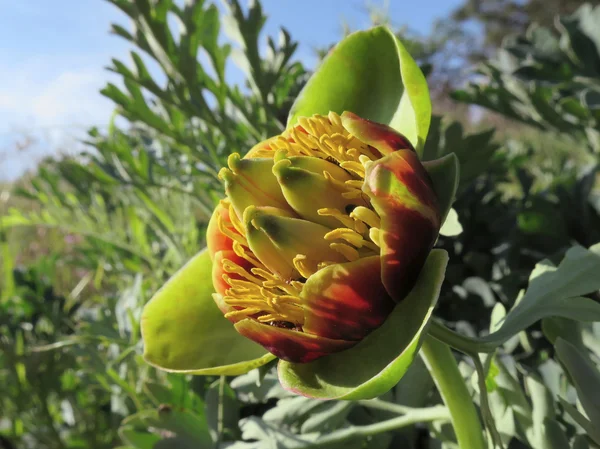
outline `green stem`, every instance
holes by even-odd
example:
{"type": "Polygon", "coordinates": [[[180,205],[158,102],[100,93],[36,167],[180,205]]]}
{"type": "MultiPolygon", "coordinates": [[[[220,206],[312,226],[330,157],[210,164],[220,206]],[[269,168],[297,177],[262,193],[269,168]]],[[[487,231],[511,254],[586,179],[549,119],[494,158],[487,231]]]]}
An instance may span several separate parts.
{"type": "Polygon", "coordinates": [[[483,420],[486,424],[486,426],[493,441],[495,447],[499,447],[500,449],[504,449],[504,446],[494,420],[489,404],[486,380],[490,365],[492,361],[492,357],[491,355],[486,359],[485,368],[478,354],[474,354],[472,357],[478,376],[478,384],[480,395],[480,408],[483,420]]]}
{"type": "Polygon", "coordinates": [[[487,341],[481,340],[463,335],[448,328],[436,319],[432,319],[430,325],[428,333],[437,340],[444,343],[449,346],[468,355],[480,353],[493,353],[503,342],[487,341]]]}
{"type": "Polygon", "coordinates": [[[221,443],[224,430],[224,404],[225,382],[225,376],[221,375],[219,379],[218,403],[217,416],[217,438],[215,443],[215,447],[219,448],[221,443]]]}
{"type": "Polygon", "coordinates": [[[408,414],[412,413],[417,410],[421,410],[419,408],[415,408],[389,402],[379,399],[370,399],[368,400],[360,400],[356,402],[361,405],[365,407],[389,412],[399,414],[408,414]]]}
{"type": "Polygon", "coordinates": [[[458,446],[462,449],[486,449],[483,430],[476,408],[468,391],[455,359],[449,347],[445,344],[431,337],[427,337],[422,345],[421,353],[432,377],[451,415],[451,420],[458,442],[458,446]]]}
{"type": "Polygon", "coordinates": [[[323,436],[307,447],[319,448],[331,444],[340,443],[358,438],[371,436],[386,432],[392,431],[422,422],[426,422],[443,420],[447,420],[451,418],[446,407],[440,406],[418,409],[412,409],[410,414],[369,425],[352,427],[348,429],[340,430],[328,435],[323,436]]]}

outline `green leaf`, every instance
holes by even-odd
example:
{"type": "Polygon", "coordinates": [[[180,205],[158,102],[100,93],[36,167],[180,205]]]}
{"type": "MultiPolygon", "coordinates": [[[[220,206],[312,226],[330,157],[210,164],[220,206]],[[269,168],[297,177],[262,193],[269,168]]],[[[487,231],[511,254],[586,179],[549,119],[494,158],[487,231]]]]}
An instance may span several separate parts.
{"type": "Polygon", "coordinates": [[[556,412],[554,406],[554,402],[551,393],[538,376],[533,374],[525,378],[525,382],[532,402],[532,427],[527,431],[528,439],[534,447],[546,447],[545,422],[556,417],[556,412]]]}
{"type": "Polygon", "coordinates": [[[571,449],[589,449],[589,444],[585,435],[577,435],[572,439],[571,449]]]}
{"type": "Polygon", "coordinates": [[[424,167],[430,176],[437,196],[441,213],[442,223],[444,223],[454,201],[460,178],[460,169],[458,159],[455,154],[452,153],[439,159],[423,162],[424,167]]]}
{"type": "Polygon", "coordinates": [[[584,429],[587,434],[595,443],[600,444],[600,430],[593,424],[573,405],[569,403],[559,396],[558,399],[564,409],[571,417],[576,423],[584,429]]]}
{"type": "Polygon", "coordinates": [[[336,45],[310,79],[292,106],[288,120],[288,126],[294,124],[299,117],[317,114],[326,115],[330,110],[340,114],[345,111],[350,111],[364,118],[389,125],[407,137],[420,154],[427,136],[431,118],[431,102],[425,78],[420,69],[401,43],[388,28],[382,26],[353,33],[336,45]]]}
{"type": "Polygon", "coordinates": [[[564,339],[581,349],[585,348],[583,341],[581,324],[577,321],[559,317],[549,317],[542,320],[542,330],[546,338],[553,344],[554,344],[559,337],[564,339]]]}
{"type": "Polygon", "coordinates": [[[144,308],[141,321],[142,336],[144,340],[144,358],[149,364],[168,371],[210,375],[239,375],[266,363],[275,357],[271,354],[266,352],[262,347],[237,333],[231,323],[225,318],[212,299],[213,289],[211,275],[212,268],[208,251],[204,250],[194,257],[161,288],[144,308]]]}
{"type": "MultiPolygon", "coordinates": [[[[503,411],[510,409],[512,412],[514,422],[510,423],[500,422],[498,426],[499,433],[503,434],[503,426],[514,429],[514,433],[524,440],[526,433],[533,427],[532,409],[529,401],[523,390],[521,383],[516,376],[506,364],[511,362],[512,359],[496,357],[494,361],[499,372],[495,379],[498,388],[490,396],[490,402],[495,416],[500,416],[503,411]]],[[[516,368],[512,364],[512,369],[516,371],[516,368]]]]}
{"type": "Polygon", "coordinates": [[[547,419],[544,423],[544,427],[545,443],[543,447],[550,449],[570,449],[569,442],[563,430],[557,421],[553,419],[547,419]]]}
{"type": "Polygon", "coordinates": [[[240,402],[237,400],[235,391],[230,386],[225,383],[222,386],[223,379],[218,379],[210,385],[205,394],[206,410],[207,422],[214,440],[218,439],[219,431],[223,434],[238,437],[238,422],[240,418],[240,402]]]}
{"type": "Polygon", "coordinates": [[[373,398],[386,392],[398,382],[410,366],[419,349],[433,309],[437,301],[448,258],[447,253],[442,250],[433,250],[429,256],[413,290],[393,311],[383,325],[374,331],[354,347],[338,353],[327,356],[310,363],[298,364],[280,361],[278,369],[280,381],[284,387],[298,394],[321,399],[342,399],[351,400],[373,398]]]}
{"type": "Polygon", "coordinates": [[[213,447],[212,441],[205,416],[183,409],[176,409],[168,406],[157,409],[145,410],[125,418],[119,433],[127,442],[141,449],[162,447],[166,448],[170,447],[184,449],[208,449],[213,447]],[[165,441],[159,447],[158,440],[165,441]],[[149,446],[139,443],[152,443],[149,446]],[[174,443],[170,445],[166,443],[174,443]]]}
{"type": "Polygon", "coordinates": [[[128,426],[125,426],[119,429],[119,434],[120,438],[128,444],[132,446],[137,449],[153,449],[157,443],[161,440],[160,436],[141,430],[136,430],[128,426]]]}
{"type": "MultiPolygon", "coordinates": [[[[600,373],[597,368],[586,355],[585,355],[574,345],[559,337],[555,344],[556,352],[560,360],[564,365],[577,391],[579,400],[588,417],[595,427],[600,426],[600,373]]],[[[600,429],[596,430],[600,433],[600,429]]]]}
{"type": "Polygon", "coordinates": [[[536,265],[530,276],[528,289],[523,297],[507,315],[501,327],[496,331],[484,337],[471,340],[480,344],[499,346],[521,331],[543,318],[555,316],[586,322],[600,321],[600,304],[591,299],[580,296],[600,289],[600,277],[596,275],[600,270],[600,244],[596,244],[588,249],[576,246],[569,249],[557,268],[546,260],[536,265]]]}

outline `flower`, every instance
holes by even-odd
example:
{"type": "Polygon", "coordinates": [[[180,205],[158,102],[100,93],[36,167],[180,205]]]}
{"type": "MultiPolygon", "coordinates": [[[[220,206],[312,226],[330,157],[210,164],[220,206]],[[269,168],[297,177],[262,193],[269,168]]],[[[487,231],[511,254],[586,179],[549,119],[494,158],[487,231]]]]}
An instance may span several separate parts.
{"type": "Polygon", "coordinates": [[[224,183],[227,196],[215,210],[207,229],[207,244],[212,263],[213,297],[218,307],[239,333],[261,345],[277,357],[290,362],[303,363],[352,347],[384,322],[396,305],[410,292],[437,237],[441,223],[441,212],[432,182],[409,141],[390,127],[361,118],[348,111],[341,115],[332,113],[302,118],[280,135],[258,144],[243,158],[236,154],[229,156],[228,166],[218,174],[224,183]]]}

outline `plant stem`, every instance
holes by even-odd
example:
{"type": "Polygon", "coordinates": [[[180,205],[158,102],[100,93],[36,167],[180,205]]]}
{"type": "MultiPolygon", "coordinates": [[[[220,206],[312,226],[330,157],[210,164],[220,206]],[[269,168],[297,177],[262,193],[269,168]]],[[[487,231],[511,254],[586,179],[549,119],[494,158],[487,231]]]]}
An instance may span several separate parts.
{"type": "Polygon", "coordinates": [[[449,329],[436,319],[432,319],[430,325],[428,333],[437,340],[457,350],[469,355],[480,353],[490,353],[495,351],[503,342],[487,341],[481,340],[466,336],[449,329]]]}
{"type": "Polygon", "coordinates": [[[219,378],[218,404],[217,415],[217,438],[215,447],[219,449],[222,438],[224,430],[224,403],[225,381],[225,376],[221,375],[219,378]]]}
{"type": "Polygon", "coordinates": [[[371,399],[367,400],[360,400],[356,402],[361,405],[365,407],[389,412],[399,414],[408,414],[412,413],[417,410],[422,410],[419,408],[415,408],[393,403],[381,400],[382,399],[371,399]]]}
{"type": "Polygon", "coordinates": [[[319,448],[327,444],[341,443],[345,441],[362,437],[366,437],[395,430],[422,422],[426,422],[451,419],[447,408],[442,406],[436,406],[420,409],[412,409],[410,414],[369,425],[352,427],[351,428],[337,431],[330,435],[323,436],[307,447],[319,448]]]}
{"type": "Polygon", "coordinates": [[[421,353],[432,377],[451,415],[451,420],[458,442],[458,446],[462,449],[486,449],[483,430],[477,411],[460,372],[458,366],[449,346],[429,336],[423,342],[421,353]]]}

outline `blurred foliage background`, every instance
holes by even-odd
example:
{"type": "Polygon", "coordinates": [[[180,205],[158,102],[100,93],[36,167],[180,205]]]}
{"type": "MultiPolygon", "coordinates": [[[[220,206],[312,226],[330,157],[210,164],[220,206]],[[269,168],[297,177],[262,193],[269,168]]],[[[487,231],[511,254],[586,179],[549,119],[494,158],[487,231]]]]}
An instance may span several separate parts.
{"type": "MultiPolygon", "coordinates": [[[[201,247],[209,213],[223,191],[216,174],[230,153],[246,151],[259,141],[283,130],[290,106],[310,74],[295,54],[298,44],[283,28],[277,37],[261,34],[268,14],[257,0],[248,6],[236,0],[227,0],[225,13],[208,0],[108,0],[122,11],[123,23],[112,24],[112,32],[133,44],[130,61],[112,60],[108,68],[120,76],[121,85],[108,84],[101,92],[115,103],[115,114],[108,130],[89,129],[85,154],[48,160],[13,184],[0,187],[0,448],[311,448],[456,448],[448,417],[439,411],[441,400],[420,360],[391,392],[373,401],[321,402],[291,395],[280,388],[271,365],[236,378],[192,377],[161,372],[143,363],[139,329],[140,309],[158,287],[201,247]],[[233,61],[245,72],[245,85],[228,85],[224,67],[233,61]],[[160,66],[160,78],[150,74],[148,63],[160,66]],[[182,25],[177,33],[168,24],[172,16],[182,25]]],[[[424,36],[402,26],[396,30],[429,77],[436,112],[424,154],[430,159],[454,151],[460,158],[462,179],[455,208],[459,220],[454,237],[441,237],[438,244],[452,256],[436,314],[450,327],[470,335],[484,335],[494,323],[492,311],[500,304],[509,310],[536,275],[533,269],[540,262],[558,264],[572,246],[589,247],[600,240],[600,7],[578,1],[470,0],[437,26],[435,35],[424,36]]],[[[600,323],[588,324],[562,319],[546,319],[509,341],[488,364],[487,391],[500,438],[507,448],[600,448],[599,399],[593,408],[583,397],[599,398],[600,382],[591,373],[583,384],[571,371],[574,362],[560,355],[558,337],[569,343],[593,373],[600,362],[600,323]]],[[[477,405],[482,397],[469,359],[461,359],[461,368],[477,405]]],[[[372,23],[392,25],[384,9],[369,8],[372,23]]],[[[579,282],[576,274],[563,272],[562,283],[579,282]]],[[[588,295],[599,302],[598,292],[588,295]]]]}

